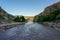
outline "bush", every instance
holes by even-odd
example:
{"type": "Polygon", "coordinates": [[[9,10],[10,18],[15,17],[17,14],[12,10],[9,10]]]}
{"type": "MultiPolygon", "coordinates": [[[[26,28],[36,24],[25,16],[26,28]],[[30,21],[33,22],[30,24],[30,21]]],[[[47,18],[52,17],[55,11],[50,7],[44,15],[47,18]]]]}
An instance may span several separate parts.
{"type": "Polygon", "coordinates": [[[25,20],[24,16],[20,16],[20,20],[23,22],[25,22],[25,20]]]}
{"type": "Polygon", "coordinates": [[[4,19],[4,17],[0,15],[0,19],[4,19]]]}
{"type": "Polygon", "coordinates": [[[49,21],[53,21],[57,19],[58,20],[60,20],[60,9],[58,9],[50,13],[48,14],[50,15],[43,16],[39,16],[36,22],[40,22],[49,21]]]}
{"type": "Polygon", "coordinates": [[[25,20],[24,16],[19,16],[21,17],[17,16],[14,20],[16,22],[25,22],[25,20]]]}
{"type": "Polygon", "coordinates": [[[55,18],[58,20],[60,20],[60,14],[55,18]]]}

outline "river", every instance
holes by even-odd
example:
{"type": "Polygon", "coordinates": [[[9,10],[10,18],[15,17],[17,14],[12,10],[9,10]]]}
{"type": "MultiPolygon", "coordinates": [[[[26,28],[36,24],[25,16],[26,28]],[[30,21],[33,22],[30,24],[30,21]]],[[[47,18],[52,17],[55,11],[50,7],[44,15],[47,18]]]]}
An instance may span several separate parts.
{"type": "Polygon", "coordinates": [[[48,28],[40,24],[31,22],[29,22],[25,23],[25,24],[14,27],[3,32],[1,30],[0,35],[0,40],[60,40],[60,32],[54,29],[48,28]]]}

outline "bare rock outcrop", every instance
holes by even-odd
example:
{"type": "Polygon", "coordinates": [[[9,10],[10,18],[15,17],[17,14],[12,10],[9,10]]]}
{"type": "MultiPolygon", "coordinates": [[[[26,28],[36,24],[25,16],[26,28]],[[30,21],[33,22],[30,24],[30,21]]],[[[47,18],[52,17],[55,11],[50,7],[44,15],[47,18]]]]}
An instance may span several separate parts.
{"type": "Polygon", "coordinates": [[[7,13],[5,10],[0,7],[0,24],[5,23],[12,22],[15,17],[7,13]]]}

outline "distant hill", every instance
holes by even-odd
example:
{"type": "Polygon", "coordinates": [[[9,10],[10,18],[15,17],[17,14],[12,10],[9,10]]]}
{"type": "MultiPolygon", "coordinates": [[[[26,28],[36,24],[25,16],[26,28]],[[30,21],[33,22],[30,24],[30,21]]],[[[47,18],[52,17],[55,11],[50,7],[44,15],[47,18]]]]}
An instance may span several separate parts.
{"type": "Polygon", "coordinates": [[[40,13],[34,17],[34,21],[36,21],[40,16],[44,16],[48,15],[52,12],[53,12],[58,9],[60,9],[60,2],[56,2],[58,3],[54,3],[54,4],[49,6],[45,8],[43,12],[40,13]]]}
{"type": "Polygon", "coordinates": [[[0,7],[0,24],[5,23],[13,22],[13,19],[16,18],[12,15],[7,13],[4,9],[0,7]]]}
{"type": "Polygon", "coordinates": [[[27,21],[33,21],[34,17],[35,16],[24,16],[27,21]]]}

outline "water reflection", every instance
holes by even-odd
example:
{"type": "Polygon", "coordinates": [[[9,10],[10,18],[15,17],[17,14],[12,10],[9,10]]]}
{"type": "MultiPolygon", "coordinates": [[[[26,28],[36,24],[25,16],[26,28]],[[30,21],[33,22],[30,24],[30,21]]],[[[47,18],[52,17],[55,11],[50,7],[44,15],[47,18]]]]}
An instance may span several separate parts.
{"type": "Polygon", "coordinates": [[[7,36],[10,37],[14,35],[15,35],[18,30],[18,29],[19,28],[16,27],[12,28],[6,31],[7,36]]]}
{"type": "Polygon", "coordinates": [[[15,27],[10,29],[6,31],[6,35],[9,37],[11,37],[17,34],[18,31],[20,34],[20,35],[25,36],[29,35],[30,34],[32,29],[35,31],[41,29],[42,29],[42,25],[40,28],[40,25],[36,23],[34,25],[33,22],[26,22],[28,23],[24,24],[24,26],[15,27]]]}

